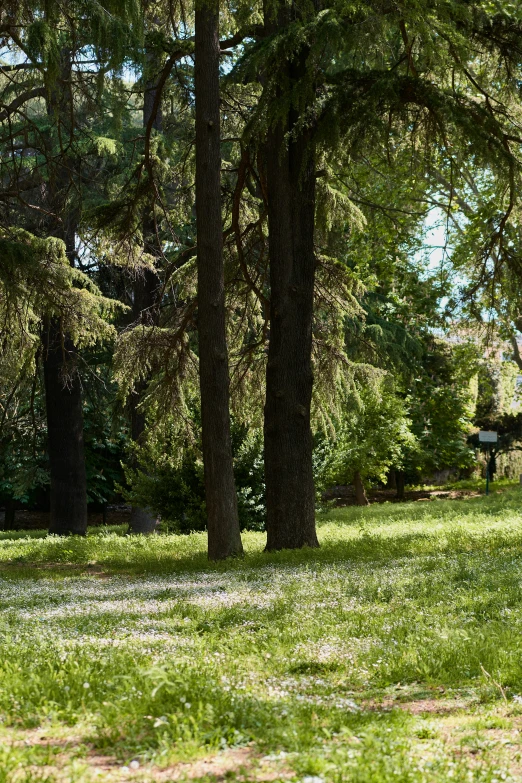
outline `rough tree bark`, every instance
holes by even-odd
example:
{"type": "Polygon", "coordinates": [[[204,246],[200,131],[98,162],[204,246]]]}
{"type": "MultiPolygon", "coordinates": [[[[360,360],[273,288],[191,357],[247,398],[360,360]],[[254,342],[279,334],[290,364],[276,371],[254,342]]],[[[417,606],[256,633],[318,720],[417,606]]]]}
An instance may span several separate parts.
{"type": "MultiPolygon", "coordinates": [[[[280,122],[269,130],[265,151],[268,206],[270,279],[270,329],[266,381],[266,398],[264,414],[264,451],[267,517],[267,550],[319,546],[315,526],[315,495],[312,465],[312,438],[310,416],[313,380],[311,360],[314,281],[315,271],[314,236],[315,206],[315,156],[311,130],[304,130],[289,138],[297,119],[291,110],[285,122],[280,122]]],[[[269,35],[280,25],[287,23],[285,6],[281,3],[276,15],[265,9],[265,29],[269,35]]],[[[304,77],[306,53],[303,49],[289,68],[289,78],[291,82],[304,77]]]]}
{"type": "MultiPolygon", "coordinates": [[[[77,352],[69,336],[63,333],[59,320],[49,318],[43,325],[42,335],[49,464],[50,468],[50,533],[62,535],[85,535],[87,530],[87,488],[83,430],[83,418],[81,384],[77,369],[77,352]]],[[[50,158],[54,163],[50,167],[46,205],[50,215],[49,233],[63,240],[70,263],[75,265],[75,241],[78,218],[68,204],[68,198],[76,163],[63,150],[57,157],[54,150],[50,158]]],[[[71,125],[71,65],[70,52],[65,50],[61,54],[60,74],[56,81],[47,85],[47,111],[52,121],[60,126],[62,143],[65,148],[74,131],[71,125]]]]}
{"type": "Polygon", "coordinates": [[[50,474],[50,502],[51,508],[49,532],[60,535],[85,535],[87,528],[87,491],[83,431],[83,417],[81,387],[76,365],[76,350],[70,338],[62,333],[59,323],[53,320],[46,323],[43,330],[44,360],[44,371],[50,474]]]}
{"type": "Polygon", "coordinates": [[[365,506],[369,504],[366,494],[365,489],[360,472],[356,471],[354,475],[354,483],[355,491],[356,505],[361,506],[365,506]]]}
{"type": "Polygon", "coordinates": [[[196,190],[199,364],[202,422],[202,435],[208,534],[208,559],[216,560],[241,554],[242,550],[233,466],[230,427],[228,354],[226,340],[220,173],[221,165],[220,142],[219,63],[219,0],[196,0],[195,27],[196,157],[196,190]]]}
{"type": "MultiPolygon", "coordinates": [[[[159,286],[159,278],[153,270],[145,269],[134,282],[132,315],[133,321],[139,328],[139,324],[153,325],[158,322],[157,302],[159,286]]],[[[156,110],[154,106],[157,92],[157,80],[160,63],[152,53],[147,53],[145,64],[146,71],[143,112],[143,125],[146,129],[153,114],[152,127],[159,132],[162,128],[162,120],[161,101],[156,110]]],[[[143,380],[135,390],[130,399],[131,436],[134,443],[139,444],[143,439],[146,426],[146,416],[139,406],[143,395],[147,387],[147,381],[143,380]]],[[[147,508],[132,506],[128,532],[132,534],[150,534],[155,531],[157,524],[156,516],[147,508]]],[[[144,211],[143,226],[144,250],[151,255],[158,255],[159,251],[157,235],[153,212],[153,199],[144,211]]]]}

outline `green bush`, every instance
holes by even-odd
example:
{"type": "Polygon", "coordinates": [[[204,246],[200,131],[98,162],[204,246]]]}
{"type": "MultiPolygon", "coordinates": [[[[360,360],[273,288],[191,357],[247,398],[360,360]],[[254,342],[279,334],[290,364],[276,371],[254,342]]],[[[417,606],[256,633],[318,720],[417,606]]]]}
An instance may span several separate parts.
{"type": "MultiPolygon", "coordinates": [[[[164,443],[151,443],[136,453],[138,468],[127,466],[125,470],[128,486],[124,494],[127,500],[134,504],[148,507],[162,519],[162,528],[173,532],[186,533],[205,530],[206,524],[204,475],[200,440],[183,448],[180,456],[169,458],[164,455],[174,452],[173,444],[164,443]]],[[[263,530],[265,525],[264,476],[262,449],[262,432],[257,429],[251,430],[244,425],[233,423],[232,436],[234,455],[234,467],[238,499],[239,522],[242,530],[263,530]]]]}

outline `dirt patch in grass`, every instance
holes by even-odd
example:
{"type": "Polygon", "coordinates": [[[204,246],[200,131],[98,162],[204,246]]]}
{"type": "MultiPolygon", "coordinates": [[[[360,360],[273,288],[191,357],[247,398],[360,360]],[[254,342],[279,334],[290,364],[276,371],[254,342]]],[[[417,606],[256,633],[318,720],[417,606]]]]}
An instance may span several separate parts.
{"type": "Polygon", "coordinates": [[[148,768],[147,773],[155,783],[170,783],[170,781],[187,780],[195,780],[203,778],[211,778],[217,780],[222,780],[233,775],[237,778],[252,781],[272,781],[292,777],[294,773],[288,769],[283,762],[265,761],[256,754],[252,748],[247,747],[223,751],[217,754],[189,762],[179,763],[164,769],[154,768],[148,768]]]}
{"type": "MultiPolygon", "coordinates": [[[[86,781],[96,780],[111,783],[118,781],[130,781],[134,783],[170,783],[174,781],[193,781],[202,779],[220,781],[230,778],[257,783],[269,783],[294,777],[294,773],[289,767],[283,753],[280,757],[264,757],[252,746],[224,750],[188,761],[178,762],[164,767],[134,759],[123,763],[113,756],[100,754],[79,735],[48,732],[41,728],[26,730],[6,729],[0,736],[0,747],[24,749],[30,752],[37,748],[43,751],[48,747],[51,752],[51,757],[44,755],[40,763],[35,763],[33,759],[23,766],[24,770],[42,779],[66,783],[70,781],[73,770],[78,780],[86,781]]],[[[13,783],[18,779],[14,772],[13,783]]]]}
{"type": "MultiPolygon", "coordinates": [[[[371,489],[366,492],[370,504],[390,502],[394,503],[403,502],[416,502],[440,499],[460,500],[465,498],[478,497],[484,493],[472,489],[450,490],[441,489],[411,490],[406,491],[402,499],[397,498],[396,491],[387,489],[371,489]]],[[[323,499],[333,501],[336,507],[357,505],[353,486],[340,486],[331,489],[324,493],[323,499]]],[[[502,493],[504,489],[494,490],[490,492],[502,493]]]]}
{"type": "Polygon", "coordinates": [[[453,699],[419,699],[419,700],[407,702],[393,702],[393,706],[397,707],[414,715],[429,714],[447,714],[463,710],[469,708],[469,703],[463,700],[453,699]]]}
{"type": "MultiPolygon", "coordinates": [[[[457,718],[450,718],[448,723],[443,718],[437,729],[447,748],[451,750],[455,757],[462,759],[473,769],[488,762],[500,768],[506,769],[514,779],[518,779],[522,772],[521,754],[522,748],[522,735],[518,726],[522,725],[520,720],[510,727],[500,728],[491,728],[487,726],[476,726],[478,715],[462,714],[457,718]]],[[[483,716],[486,721],[488,716],[483,716]]]]}
{"type": "Polygon", "coordinates": [[[107,780],[126,780],[147,783],[170,783],[176,781],[210,779],[218,781],[230,778],[261,783],[291,778],[295,775],[288,767],[284,759],[263,758],[251,746],[223,751],[190,761],[180,762],[164,767],[148,764],[141,764],[136,760],[123,765],[118,763],[112,757],[99,755],[94,752],[88,754],[85,760],[93,774],[103,774],[107,780]]]}
{"type": "Polygon", "coordinates": [[[62,748],[71,747],[77,747],[83,743],[82,736],[69,732],[65,733],[61,732],[55,735],[51,732],[47,734],[45,728],[40,727],[35,729],[26,729],[22,730],[14,729],[5,729],[0,736],[0,744],[9,747],[58,747],[62,748]]]}
{"type": "Polygon", "coordinates": [[[443,698],[424,698],[404,700],[399,700],[400,696],[395,698],[389,698],[379,701],[374,699],[362,703],[362,707],[375,711],[389,711],[393,709],[400,709],[414,715],[432,714],[435,715],[445,715],[469,709],[472,703],[463,699],[443,698]]]}

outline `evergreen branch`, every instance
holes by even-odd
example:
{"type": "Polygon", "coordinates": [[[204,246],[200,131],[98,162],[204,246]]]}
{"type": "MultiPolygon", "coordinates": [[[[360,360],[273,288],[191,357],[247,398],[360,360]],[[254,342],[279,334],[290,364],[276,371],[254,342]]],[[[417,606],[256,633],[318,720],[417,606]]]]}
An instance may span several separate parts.
{"type": "Polygon", "coordinates": [[[34,69],[38,67],[34,63],[30,62],[21,63],[9,65],[0,65],[0,73],[5,73],[14,72],[22,70],[34,69]]]}
{"type": "MultiPolygon", "coordinates": [[[[155,95],[150,117],[147,124],[145,132],[145,161],[150,174],[151,172],[150,166],[150,146],[151,136],[157,114],[162,100],[164,87],[173,69],[177,62],[187,56],[193,54],[195,37],[186,38],[182,43],[183,45],[173,51],[168,58],[162,70],[155,88],[155,95]]],[[[220,42],[220,50],[225,51],[239,44],[255,32],[263,31],[261,26],[257,26],[245,30],[239,31],[233,36],[220,42]]]]}
{"type": "Polygon", "coordinates": [[[239,45],[247,38],[259,38],[264,37],[266,33],[264,25],[255,25],[250,28],[239,31],[229,38],[222,41],[220,41],[220,50],[223,52],[239,45]]]}
{"type": "Polygon", "coordinates": [[[35,68],[43,73],[45,68],[39,63],[33,60],[31,54],[27,48],[18,34],[13,30],[13,26],[9,25],[2,28],[0,26],[0,33],[6,32],[15,44],[29,59],[32,63],[35,68]]]}
{"type": "Polygon", "coordinates": [[[401,20],[399,25],[402,37],[406,51],[407,55],[408,63],[408,68],[415,77],[419,76],[413,60],[412,54],[413,40],[410,44],[404,20],[401,20]]]}
{"type": "Polygon", "coordinates": [[[470,218],[474,215],[474,211],[471,205],[461,196],[456,192],[453,183],[448,181],[439,171],[435,170],[433,174],[435,178],[448,194],[451,194],[460,208],[467,217],[470,218]]]}
{"type": "Polygon", "coordinates": [[[239,222],[241,197],[245,183],[248,164],[248,153],[243,149],[241,157],[233,200],[232,213],[232,228],[234,233],[238,258],[241,270],[249,287],[256,295],[264,308],[265,312],[268,312],[269,306],[269,301],[251,277],[245,261],[241,233],[239,222]]]}
{"type": "Polygon", "coordinates": [[[8,105],[0,104],[3,108],[0,112],[0,122],[6,121],[10,114],[14,113],[24,104],[28,101],[38,97],[45,97],[46,91],[44,87],[37,87],[39,88],[34,88],[25,92],[20,95],[8,105]]]}

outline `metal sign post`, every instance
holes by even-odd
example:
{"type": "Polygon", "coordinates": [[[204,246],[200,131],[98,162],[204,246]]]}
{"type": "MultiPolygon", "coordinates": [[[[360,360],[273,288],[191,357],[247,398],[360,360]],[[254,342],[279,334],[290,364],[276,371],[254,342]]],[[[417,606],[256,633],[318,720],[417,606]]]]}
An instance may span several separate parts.
{"type": "Polygon", "coordinates": [[[486,448],[486,461],[487,459],[486,466],[486,496],[490,495],[489,494],[489,476],[490,454],[490,450],[489,443],[487,443],[486,448]]]}
{"type": "Polygon", "coordinates": [[[479,443],[486,443],[486,460],[487,458],[486,467],[486,495],[489,495],[490,464],[490,443],[498,443],[498,433],[493,431],[479,431],[479,443]]]}

